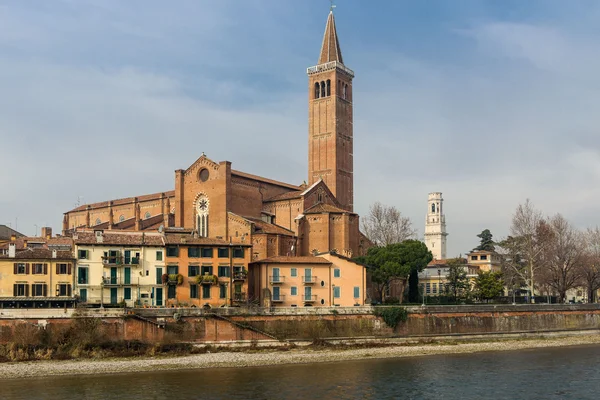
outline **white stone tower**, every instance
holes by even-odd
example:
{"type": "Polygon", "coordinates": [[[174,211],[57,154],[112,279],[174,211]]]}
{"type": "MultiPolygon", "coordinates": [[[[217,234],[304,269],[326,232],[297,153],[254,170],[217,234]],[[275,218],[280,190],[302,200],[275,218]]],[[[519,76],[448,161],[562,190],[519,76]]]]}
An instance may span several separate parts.
{"type": "Polygon", "coordinates": [[[446,235],[447,237],[446,229],[445,216],[443,213],[443,200],[441,192],[433,192],[428,194],[428,210],[426,218],[425,233],[425,243],[427,247],[432,253],[434,259],[446,259],[446,235]]]}

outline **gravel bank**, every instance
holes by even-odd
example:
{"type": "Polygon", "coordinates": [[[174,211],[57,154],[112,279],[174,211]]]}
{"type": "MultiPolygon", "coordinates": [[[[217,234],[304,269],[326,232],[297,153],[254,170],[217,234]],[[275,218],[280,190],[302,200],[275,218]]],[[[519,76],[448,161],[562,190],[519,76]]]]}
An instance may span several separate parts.
{"type": "Polygon", "coordinates": [[[600,335],[543,339],[513,340],[490,342],[415,345],[343,350],[310,350],[304,349],[285,351],[264,351],[252,353],[222,352],[176,357],[153,357],[101,360],[42,361],[0,364],[0,379],[62,375],[103,374],[182,369],[257,366],[286,364],[328,362],[367,359],[405,357],[427,355],[468,353],[488,351],[500,351],[593,344],[600,344],[600,335]]]}

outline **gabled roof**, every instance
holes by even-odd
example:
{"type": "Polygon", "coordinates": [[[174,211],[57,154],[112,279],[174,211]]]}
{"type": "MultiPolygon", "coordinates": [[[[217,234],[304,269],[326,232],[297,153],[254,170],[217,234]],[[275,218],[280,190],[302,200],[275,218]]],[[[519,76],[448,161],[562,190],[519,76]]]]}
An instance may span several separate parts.
{"type": "MultiPolygon", "coordinates": [[[[165,233],[165,244],[170,245],[196,245],[219,246],[229,246],[230,242],[221,239],[202,237],[195,237],[191,234],[187,233],[165,233]]],[[[234,246],[241,246],[248,247],[252,245],[248,243],[230,243],[234,246]]]]}
{"type": "Polygon", "coordinates": [[[24,235],[9,227],[5,225],[0,225],[0,240],[8,240],[10,239],[13,234],[17,237],[23,237],[24,235]]]}
{"type": "Polygon", "coordinates": [[[307,214],[330,213],[342,213],[355,214],[351,212],[334,206],[329,204],[323,203],[318,203],[303,212],[303,214],[307,214]]]}
{"type": "Polygon", "coordinates": [[[336,61],[343,64],[343,60],[341,50],[337,33],[333,11],[330,11],[328,17],[324,35],[323,40],[321,51],[318,63],[319,65],[334,61],[336,61]]]}
{"type": "Polygon", "coordinates": [[[323,257],[311,256],[302,256],[298,257],[284,256],[277,256],[255,261],[252,263],[275,263],[298,264],[331,264],[331,262],[323,257]]]}
{"type": "Polygon", "coordinates": [[[231,170],[231,175],[249,179],[263,182],[283,187],[294,190],[299,190],[300,186],[278,181],[271,179],[239,171],[235,170],[231,170]]]}
{"type": "Polygon", "coordinates": [[[266,202],[271,202],[275,201],[288,200],[292,199],[301,198],[303,191],[299,190],[297,191],[292,191],[277,195],[267,199],[263,201],[266,202]]]}
{"type": "Polygon", "coordinates": [[[49,239],[42,237],[29,237],[23,236],[18,238],[14,241],[9,241],[0,245],[0,249],[8,249],[10,244],[14,244],[17,251],[18,250],[28,248],[40,248],[47,249],[50,247],[73,247],[73,242],[72,238],[63,236],[59,237],[53,237],[49,239]],[[26,248],[25,243],[28,243],[26,248]]]}

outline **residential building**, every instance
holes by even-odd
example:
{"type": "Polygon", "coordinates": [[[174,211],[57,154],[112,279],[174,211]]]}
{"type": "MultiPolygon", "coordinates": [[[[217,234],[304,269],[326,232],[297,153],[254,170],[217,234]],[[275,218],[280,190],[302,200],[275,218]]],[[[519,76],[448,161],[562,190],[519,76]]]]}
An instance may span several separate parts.
{"type": "Polygon", "coordinates": [[[355,306],[364,305],[366,300],[366,267],[346,257],[333,253],[323,253],[316,256],[288,257],[282,256],[269,258],[252,263],[250,270],[250,294],[260,300],[260,305],[264,307],[343,306],[355,306]]]}
{"type": "Polygon", "coordinates": [[[200,237],[192,230],[175,229],[165,234],[166,256],[162,279],[165,288],[166,306],[214,307],[241,305],[253,300],[247,297],[248,289],[247,278],[252,246],[248,243],[230,243],[224,240],[200,237]]]}
{"type": "Polygon", "coordinates": [[[162,277],[165,266],[165,251],[163,234],[157,233],[111,231],[95,230],[97,231],[81,231],[73,234],[77,262],[75,274],[76,278],[76,293],[81,304],[92,306],[112,306],[125,305],[129,307],[138,306],[164,306],[162,277]]]}
{"type": "Polygon", "coordinates": [[[467,254],[467,263],[471,266],[477,266],[481,271],[486,272],[497,272],[501,271],[501,259],[500,255],[495,252],[490,251],[478,250],[474,250],[467,254]]]}
{"type": "MultiPolygon", "coordinates": [[[[451,259],[446,259],[442,260],[432,260],[423,271],[419,273],[419,284],[422,288],[425,296],[433,296],[444,295],[446,286],[448,282],[449,268],[448,262],[451,259]]],[[[467,274],[468,277],[472,285],[480,270],[480,266],[468,264],[466,258],[460,258],[461,266],[467,274]]]]}
{"type": "Polygon", "coordinates": [[[426,217],[425,232],[424,237],[426,246],[432,253],[434,260],[442,260],[446,259],[447,237],[445,216],[443,212],[443,200],[441,192],[434,192],[428,194],[428,211],[426,217]]]}

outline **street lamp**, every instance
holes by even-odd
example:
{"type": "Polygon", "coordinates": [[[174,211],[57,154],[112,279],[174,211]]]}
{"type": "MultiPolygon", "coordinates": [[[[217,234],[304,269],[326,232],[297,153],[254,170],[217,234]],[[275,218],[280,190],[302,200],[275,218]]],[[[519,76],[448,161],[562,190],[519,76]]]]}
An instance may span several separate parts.
{"type": "Polygon", "coordinates": [[[441,270],[439,267],[437,271],[438,273],[438,303],[441,303],[441,294],[442,292],[441,287],[441,270]]]}

